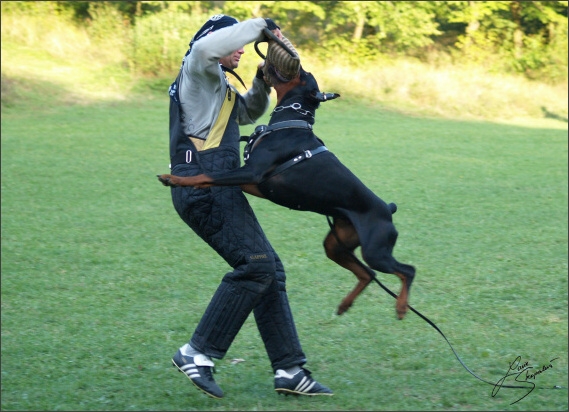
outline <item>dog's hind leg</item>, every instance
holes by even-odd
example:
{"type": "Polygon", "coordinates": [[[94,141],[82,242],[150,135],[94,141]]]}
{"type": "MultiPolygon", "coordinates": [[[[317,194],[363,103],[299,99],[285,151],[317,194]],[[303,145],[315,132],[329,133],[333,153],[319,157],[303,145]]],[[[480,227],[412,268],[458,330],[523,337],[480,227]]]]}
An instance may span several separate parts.
{"type": "Polygon", "coordinates": [[[351,271],[358,278],[358,282],[354,289],[342,300],[337,310],[337,314],[340,315],[347,311],[352,306],[354,301],[357,297],[367,286],[375,275],[373,271],[359,260],[353,252],[359,245],[359,238],[355,229],[349,221],[342,219],[335,219],[332,229],[326,237],[323,243],[327,257],[339,265],[351,271]]]}
{"type": "Polygon", "coordinates": [[[380,220],[376,222],[372,221],[363,221],[361,227],[366,228],[360,236],[363,260],[368,264],[371,269],[387,274],[394,274],[401,280],[402,286],[396,302],[396,311],[398,319],[403,319],[408,311],[408,304],[410,288],[415,276],[415,268],[410,265],[401,263],[396,260],[393,255],[393,250],[398,236],[398,232],[392,222],[384,220],[380,220]]]}
{"type": "Polygon", "coordinates": [[[406,314],[408,310],[408,300],[410,288],[412,283],[415,276],[415,269],[413,266],[397,262],[397,267],[394,274],[400,278],[402,282],[402,287],[400,292],[397,298],[396,305],[396,312],[399,320],[403,319],[406,314]]]}

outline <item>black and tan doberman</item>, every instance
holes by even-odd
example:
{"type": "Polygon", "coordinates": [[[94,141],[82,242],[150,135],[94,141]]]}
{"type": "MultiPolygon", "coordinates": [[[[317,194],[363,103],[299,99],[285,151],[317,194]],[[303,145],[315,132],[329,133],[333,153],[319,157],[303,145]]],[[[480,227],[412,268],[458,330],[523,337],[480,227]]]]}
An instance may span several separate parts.
{"type": "Polygon", "coordinates": [[[158,179],[166,186],[191,186],[203,189],[213,185],[239,185],[245,192],[294,210],[315,212],[332,218],[331,229],[323,242],[327,257],[355,274],[359,283],[342,301],[338,308],[337,314],[345,313],[375,275],[373,270],[398,276],[403,283],[396,302],[396,311],[399,319],[403,319],[408,309],[409,291],[415,275],[415,267],[401,263],[394,258],[393,251],[398,234],[391,218],[396,208],[394,204],[387,204],[367,187],[325,147],[323,143],[313,132],[315,111],[322,102],[336,98],[338,94],[321,92],[313,75],[301,67],[297,77],[285,83],[273,82],[277,95],[277,103],[268,126],[258,126],[244,150],[244,166],[227,172],[212,175],[200,174],[195,176],[181,177],[169,174],[158,175],[158,179]],[[366,265],[359,260],[353,252],[359,246],[366,265]]]}

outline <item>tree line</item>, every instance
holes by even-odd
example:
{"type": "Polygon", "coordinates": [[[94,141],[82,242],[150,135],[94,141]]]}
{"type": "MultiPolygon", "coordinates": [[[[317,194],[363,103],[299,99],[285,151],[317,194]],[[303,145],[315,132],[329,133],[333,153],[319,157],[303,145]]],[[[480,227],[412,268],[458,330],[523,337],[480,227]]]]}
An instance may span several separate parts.
{"type": "Polygon", "coordinates": [[[243,20],[253,17],[270,17],[280,25],[283,31],[293,37],[296,46],[323,60],[342,59],[345,63],[357,64],[383,58],[414,58],[432,64],[482,64],[498,72],[519,73],[531,78],[553,82],[567,81],[567,1],[111,1],[44,1],[40,2],[2,2],[2,12],[37,13],[49,13],[68,17],[91,32],[94,37],[112,36],[121,38],[130,63],[140,72],[158,75],[179,65],[180,55],[179,43],[188,43],[192,35],[211,14],[224,13],[243,20]]]}

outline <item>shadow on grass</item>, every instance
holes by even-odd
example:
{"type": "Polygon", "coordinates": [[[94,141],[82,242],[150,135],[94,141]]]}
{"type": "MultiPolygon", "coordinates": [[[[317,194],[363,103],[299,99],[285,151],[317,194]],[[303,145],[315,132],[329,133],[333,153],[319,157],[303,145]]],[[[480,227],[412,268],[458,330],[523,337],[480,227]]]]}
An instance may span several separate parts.
{"type": "Polygon", "coordinates": [[[567,123],[569,122],[568,118],[560,115],[556,113],[549,111],[546,107],[542,106],[541,109],[545,118],[557,120],[567,123]]]}
{"type": "Polygon", "coordinates": [[[125,94],[121,93],[106,92],[101,88],[100,93],[84,89],[80,84],[55,82],[51,81],[32,79],[22,76],[7,75],[3,73],[1,77],[1,109],[48,110],[60,106],[75,106],[80,105],[85,106],[105,102],[113,102],[135,100],[141,96],[151,97],[161,94],[167,97],[167,86],[162,90],[158,90],[166,82],[151,82],[144,80],[137,81],[131,90],[126,88],[125,94]]]}
{"type": "Polygon", "coordinates": [[[82,97],[65,86],[50,82],[10,76],[2,74],[1,79],[1,105],[2,109],[9,108],[17,108],[38,109],[44,107],[51,107],[61,105],[90,104],[90,101],[82,97]]]}

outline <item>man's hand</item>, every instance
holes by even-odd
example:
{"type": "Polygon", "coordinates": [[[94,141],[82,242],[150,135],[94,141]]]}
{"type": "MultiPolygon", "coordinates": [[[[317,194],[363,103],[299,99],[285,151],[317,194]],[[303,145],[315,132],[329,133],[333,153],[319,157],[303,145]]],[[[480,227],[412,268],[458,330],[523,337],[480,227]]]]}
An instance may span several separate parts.
{"type": "Polygon", "coordinates": [[[282,40],[283,36],[280,30],[280,28],[272,19],[268,18],[265,19],[265,20],[267,24],[267,28],[276,36],[280,39],[282,40]]]}

